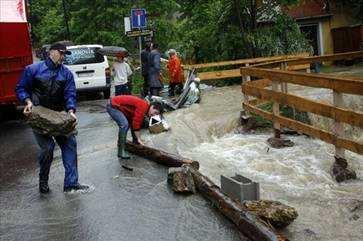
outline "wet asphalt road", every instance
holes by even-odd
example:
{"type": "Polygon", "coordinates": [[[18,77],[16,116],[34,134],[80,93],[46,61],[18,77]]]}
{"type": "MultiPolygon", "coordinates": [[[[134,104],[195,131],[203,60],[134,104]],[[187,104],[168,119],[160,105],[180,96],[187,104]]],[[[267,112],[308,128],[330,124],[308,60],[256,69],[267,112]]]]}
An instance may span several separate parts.
{"type": "Polygon", "coordinates": [[[77,114],[79,119],[77,140],[78,144],[78,151],[80,182],[93,185],[96,191],[88,194],[64,194],[62,190],[63,186],[64,171],[60,156],[59,148],[55,152],[55,157],[51,170],[49,184],[52,192],[46,196],[38,193],[38,167],[36,158],[38,149],[30,128],[21,120],[14,120],[0,123],[0,183],[0,240],[4,241],[11,240],[245,240],[232,224],[214,210],[207,201],[198,195],[188,196],[180,196],[173,194],[166,184],[167,169],[152,162],[136,157],[132,157],[128,164],[135,169],[131,172],[120,167],[120,162],[116,156],[116,126],[108,116],[105,110],[106,100],[94,100],[80,102],[77,114]]]}

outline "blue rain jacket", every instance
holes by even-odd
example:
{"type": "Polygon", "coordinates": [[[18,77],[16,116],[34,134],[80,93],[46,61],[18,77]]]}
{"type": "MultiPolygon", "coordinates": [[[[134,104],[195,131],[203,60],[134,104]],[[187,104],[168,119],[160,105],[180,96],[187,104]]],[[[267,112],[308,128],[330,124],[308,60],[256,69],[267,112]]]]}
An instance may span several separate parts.
{"type": "Polygon", "coordinates": [[[30,98],[35,106],[40,105],[53,110],[58,111],[66,110],[67,111],[71,109],[76,110],[76,89],[73,75],[70,70],[65,67],[64,65],[56,66],[50,58],[48,58],[44,61],[42,61],[26,66],[16,87],[16,93],[19,100],[24,103],[27,98],[30,98]]]}

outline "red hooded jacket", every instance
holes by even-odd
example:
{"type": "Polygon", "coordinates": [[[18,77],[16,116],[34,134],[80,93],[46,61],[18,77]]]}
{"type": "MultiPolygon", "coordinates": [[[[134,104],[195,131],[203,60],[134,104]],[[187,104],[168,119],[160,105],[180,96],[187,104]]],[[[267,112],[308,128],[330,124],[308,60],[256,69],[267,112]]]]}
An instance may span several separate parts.
{"type": "Polygon", "coordinates": [[[170,83],[174,83],[179,84],[177,83],[182,83],[182,69],[180,59],[175,55],[173,55],[169,60],[167,67],[169,71],[170,79],[170,83]]]}
{"type": "Polygon", "coordinates": [[[112,98],[111,99],[111,103],[112,107],[117,109],[119,110],[124,114],[128,121],[130,125],[132,130],[136,131],[140,130],[144,119],[144,116],[147,115],[150,105],[148,102],[138,97],[130,95],[119,95],[121,96],[116,96],[112,98]]]}

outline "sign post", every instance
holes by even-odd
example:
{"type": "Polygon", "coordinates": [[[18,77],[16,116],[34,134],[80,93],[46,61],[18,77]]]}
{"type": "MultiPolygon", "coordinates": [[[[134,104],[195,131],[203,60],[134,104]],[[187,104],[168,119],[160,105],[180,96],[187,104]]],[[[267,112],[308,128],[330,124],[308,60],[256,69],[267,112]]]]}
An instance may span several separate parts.
{"type": "Polygon", "coordinates": [[[152,35],[152,31],[146,29],[147,24],[146,11],[145,9],[131,9],[131,18],[130,16],[131,22],[131,26],[132,30],[131,31],[127,31],[126,34],[127,36],[134,37],[138,36],[138,40],[140,59],[140,68],[142,73],[141,53],[142,51],[142,36],[145,35],[152,35]]]}

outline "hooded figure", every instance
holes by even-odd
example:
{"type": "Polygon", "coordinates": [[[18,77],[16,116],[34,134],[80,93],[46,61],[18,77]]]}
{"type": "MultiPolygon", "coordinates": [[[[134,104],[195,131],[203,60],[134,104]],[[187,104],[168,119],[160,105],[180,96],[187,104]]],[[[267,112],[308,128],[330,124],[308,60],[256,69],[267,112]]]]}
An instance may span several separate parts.
{"type": "Polygon", "coordinates": [[[182,89],[183,89],[182,80],[182,69],[180,60],[177,55],[175,50],[173,49],[168,50],[169,56],[169,61],[167,67],[169,71],[170,80],[169,85],[169,96],[174,96],[175,88],[176,87],[178,87],[177,94],[180,94],[182,89]]]}

